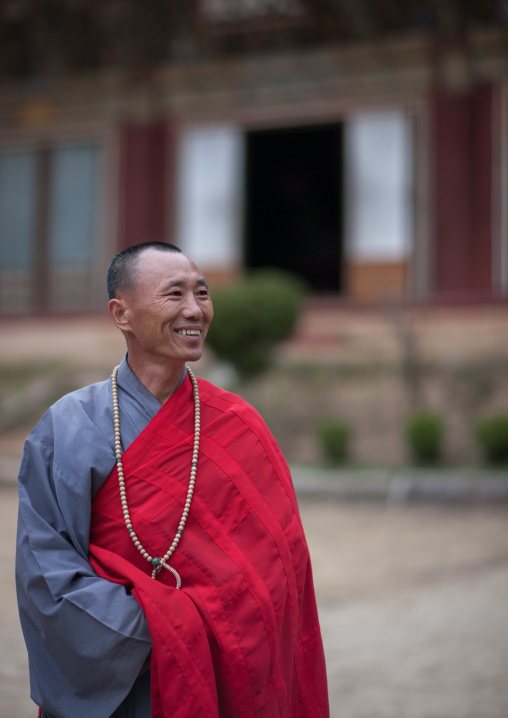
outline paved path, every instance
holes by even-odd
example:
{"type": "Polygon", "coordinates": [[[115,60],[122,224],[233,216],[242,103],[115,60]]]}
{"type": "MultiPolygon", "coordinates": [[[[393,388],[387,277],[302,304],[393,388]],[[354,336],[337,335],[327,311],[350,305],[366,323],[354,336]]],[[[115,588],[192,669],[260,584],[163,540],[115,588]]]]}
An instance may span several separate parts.
{"type": "MultiPolygon", "coordinates": [[[[499,506],[407,505],[372,502],[353,503],[307,499],[301,499],[301,509],[313,560],[315,580],[329,672],[332,718],[506,718],[508,714],[508,688],[506,677],[508,654],[508,509],[499,506]]],[[[36,718],[28,693],[25,650],[18,624],[13,577],[13,559],[17,501],[14,487],[0,488],[0,569],[4,580],[0,584],[0,718],[36,718]]]]}

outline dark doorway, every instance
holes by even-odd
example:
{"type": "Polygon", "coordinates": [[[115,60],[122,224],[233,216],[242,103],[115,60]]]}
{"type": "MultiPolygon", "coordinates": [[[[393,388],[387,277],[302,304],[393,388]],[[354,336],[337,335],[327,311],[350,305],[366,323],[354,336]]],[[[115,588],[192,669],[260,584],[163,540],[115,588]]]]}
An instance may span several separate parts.
{"type": "Polygon", "coordinates": [[[343,209],[342,204],[342,175],[343,157],[342,126],[334,125],[288,128],[265,131],[253,131],[247,134],[246,221],[246,262],[248,269],[269,266],[290,270],[304,277],[314,292],[340,292],[342,288],[341,274],[343,209]]]}

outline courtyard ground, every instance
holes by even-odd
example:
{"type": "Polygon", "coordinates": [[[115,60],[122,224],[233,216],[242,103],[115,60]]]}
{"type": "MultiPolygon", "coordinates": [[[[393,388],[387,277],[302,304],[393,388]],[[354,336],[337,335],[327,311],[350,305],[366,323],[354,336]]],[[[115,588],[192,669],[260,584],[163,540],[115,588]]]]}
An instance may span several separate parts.
{"type": "MultiPolygon", "coordinates": [[[[434,505],[331,501],[300,499],[301,511],[312,556],[319,611],[326,653],[332,718],[506,718],[508,714],[508,628],[508,509],[491,505],[434,505]]],[[[36,712],[28,696],[27,659],[17,615],[13,574],[17,498],[14,486],[0,488],[0,623],[0,718],[35,718],[36,712]]]]}

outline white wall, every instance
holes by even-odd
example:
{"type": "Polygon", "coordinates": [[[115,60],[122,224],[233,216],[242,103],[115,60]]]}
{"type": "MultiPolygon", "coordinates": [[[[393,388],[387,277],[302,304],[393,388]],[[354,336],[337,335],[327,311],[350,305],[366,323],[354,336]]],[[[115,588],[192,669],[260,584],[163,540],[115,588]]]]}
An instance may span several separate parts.
{"type": "Polygon", "coordinates": [[[355,115],[347,119],[345,126],[345,236],[346,258],[353,261],[398,261],[407,258],[411,248],[413,219],[412,212],[412,151],[410,122],[403,113],[390,111],[355,115]]]}
{"type": "Polygon", "coordinates": [[[179,245],[194,261],[205,269],[221,269],[239,266],[242,260],[242,225],[244,170],[244,151],[243,132],[228,125],[185,130],[180,137],[178,167],[178,208],[177,240],[179,245]]]}

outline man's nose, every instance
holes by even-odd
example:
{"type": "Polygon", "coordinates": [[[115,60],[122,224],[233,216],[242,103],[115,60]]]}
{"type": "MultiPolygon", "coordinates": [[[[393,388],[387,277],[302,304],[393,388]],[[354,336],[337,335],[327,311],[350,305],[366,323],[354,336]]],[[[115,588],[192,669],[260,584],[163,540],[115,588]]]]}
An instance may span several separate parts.
{"type": "Polygon", "coordinates": [[[193,293],[186,296],[185,305],[183,309],[183,315],[187,318],[200,318],[202,315],[202,309],[193,293]]]}

